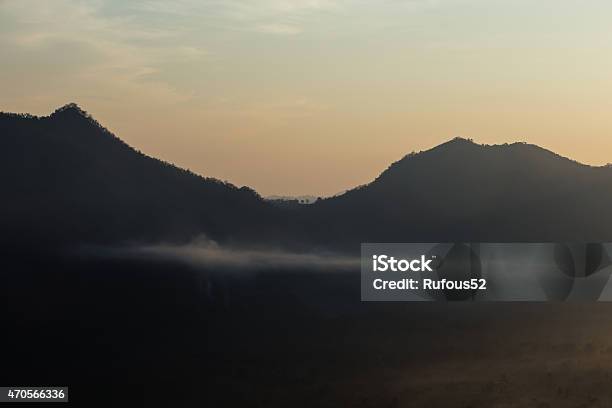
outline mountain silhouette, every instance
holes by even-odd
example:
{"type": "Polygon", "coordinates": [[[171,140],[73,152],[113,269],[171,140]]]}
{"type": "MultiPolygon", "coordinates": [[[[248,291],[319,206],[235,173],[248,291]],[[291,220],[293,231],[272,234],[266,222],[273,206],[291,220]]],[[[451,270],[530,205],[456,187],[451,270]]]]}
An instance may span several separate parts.
{"type": "Polygon", "coordinates": [[[469,140],[457,138],[424,152],[410,154],[393,164],[371,183],[309,205],[280,206],[263,199],[253,190],[197,175],[143,154],[127,145],[75,104],[68,104],[46,117],[8,113],[0,113],[0,157],[2,192],[0,223],[3,243],[38,242],[47,244],[187,241],[201,235],[223,243],[293,245],[309,248],[356,249],[361,242],[505,242],[612,241],[612,168],[586,166],[530,144],[478,145],[469,140]]]}
{"type": "Polygon", "coordinates": [[[497,145],[479,145],[467,139],[457,138],[427,151],[408,155],[392,165],[370,184],[349,191],[343,195],[319,201],[311,206],[312,217],[328,228],[319,237],[329,237],[337,242],[480,242],[505,242],[608,241],[612,239],[612,168],[587,166],[560,156],[537,146],[524,143],[497,145]]]}
{"type": "Polygon", "coordinates": [[[238,240],[256,241],[277,223],[278,210],[247,187],[240,188],[214,179],[204,178],[165,162],[149,157],[130,147],[102,126],[75,104],[68,104],[46,117],[0,113],[0,165],[2,169],[2,195],[0,223],[4,242],[43,242],[49,244],[82,242],[101,243],[131,241],[177,241],[190,239],[202,233],[217,241],[238,240]]]}

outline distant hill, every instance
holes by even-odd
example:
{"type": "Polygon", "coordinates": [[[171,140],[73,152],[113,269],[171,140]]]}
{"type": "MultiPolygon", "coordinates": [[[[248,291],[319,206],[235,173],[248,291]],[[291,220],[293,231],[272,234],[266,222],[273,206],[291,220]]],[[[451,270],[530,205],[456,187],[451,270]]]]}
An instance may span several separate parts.
{"type": "Polygon", "coordinates": [[[290,196],[269,196],[264,198],[265,200],[279,208],[287,210],[300,210],[302,206],[311,204],[315,202],[318,198],[313,196],[298,196],[294,197],[290,196]]]}
{"type": "Polygon", "coordinates": [[[332,197],[318,200],[309,205],[279,205],[264,199],[250,189],[199,176],[136,151],[107,130],[76,105],[69,104],[44,117],[0,112],[0,172],[1,176],[0,225],[2,243],[39,242],[47,244],[94,243],[113,243],[135,241],[186,241],[202,235],[222,243],[356,250],[361,242],[522,241],[612,241],[612,168],[586,166],[536,146],[522,143],[489,146],[476,144],[467,139],[455,139],[427,151],[411,154],[393,164],[371,183],[332,197]]]}
{"type": "Polygon", "coordinates": [[[320,198],[318,197],[309,195],[295,196],[285,196],[274,195],[265,197],[266,200],[273,201],[290,201],[295,202],[299,204],[312,204],[320,198]]]}
{"type": "Polygon", "coordinates": [[[489,146],[476,144],[469,140],[457,138],[427,151],[408,155],[392,165],[371,183],[336,197],[321,200],[309,207],[311,217],[320,225],[319,240],[323,243],[344,243],[353,245],[360,242],[519,241],[543,242],[552,241],[612,241],[612,168],[587,166],[560,156],[534,145],[519,143],[489,146]]]}
{"type": "Polygon", "coordinates": [[[264,238],[267,231],[273,232],[274,225],[279,225],[279,211],[248,188],[240,188],[214,179],[204,178],[136,151],[103,127],[75,104],[68,104],[46,117],[1,113],[0,118],[0,165],[2,176],[2,193],[0,223],[4,242],[45,242],[50,244],[68,242],[110,242],[144,240],[186,240],[201,234],[220,241],[255,241],[264,238]]]}

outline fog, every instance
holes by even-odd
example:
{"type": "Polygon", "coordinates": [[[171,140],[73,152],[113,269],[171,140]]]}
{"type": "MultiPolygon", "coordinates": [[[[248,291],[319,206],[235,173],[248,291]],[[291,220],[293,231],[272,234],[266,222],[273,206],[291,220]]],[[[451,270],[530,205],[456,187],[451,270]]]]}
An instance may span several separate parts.
{"type": "Polygon", "coordinates": [[[329,272],[346,272],[350,271],[359,272],[360,259],[357,255],[353,257],[330,252],[291,252],[275,248],[242,248],[220,245],[214,241],[202,237],[187,244],[164,243],[143,245],[132,245],[120,247],[105,248],[93,247],[81,248],[82,253],[95,254],[117,258],[123,257],[153,260],[166,260],[187,263],[193,266],[208,269],[216,268],[224,272],[278,270],[290,271],[329,272]]]}

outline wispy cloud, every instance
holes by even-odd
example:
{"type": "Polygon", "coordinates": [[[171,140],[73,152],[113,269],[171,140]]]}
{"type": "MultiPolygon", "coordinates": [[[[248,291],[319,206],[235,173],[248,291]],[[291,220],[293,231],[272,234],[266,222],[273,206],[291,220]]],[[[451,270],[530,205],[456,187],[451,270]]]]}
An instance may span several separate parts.
{"type": "Polygon", "coordinates": [[[150,0],[138,4],[136,7],[141,11],[160,14],[187,17],[196,15],[218,26],[233,30],[244,30],[277,35],[294,35],[304,31],[308,18],[319,12],[338,10],[342,3],[338,0],[257,0],[230,0],[222,1],[206,0],[202,1],[190,0],[180,0],[171,2],[156,0],[150,0]]]}
{"type": "MultiPolygon", "coordinates": [[[[54,65],[63,65],[72,82],[85,81],[91,86],[125,94],[143,94],[169,102],[185,100],[189,95],[174,88],[172,84],[160,79],[158,75],[168,61],[177,62],[204,61],[208,55],[207,50],[196,44],[191,44],[182,36],[182,26],[158,26],[141,24],[131,16],[123,14],[114,15],[105,13],[106,2],[100,1],[83,2],[70,0],[55,0],[51,3],[29,0],[9,1],[0,2],[0,15],[11,21],[11,27],[1,30],[0,42],[4,50],[11,55],[13,65],[32,70],[37,66],[46,69],[54,65]],[[69,49],[72,54],[65,53],[68,60],[60,61],[50,51],[69,49]],[[71,62],[78,70],[71,69],[71,62]]],[[[55,74],[61,76],[63,72],[59,71],[55,74]]]]}
{"type": "Polygon", "coordinates": [[[133,6],[140,10],[165,14],[190,15],[194,12],[201,11],[207,11],[217,16],[222,16],[235,19],[252,20],[266,16],[296,14],[305,12],[326,10],[338,8],[341,2],[338,0],[221,0],[177,0],[170,2],[162,0],[149,0],[140,2],[133,6]]]}
{"type": "Polygon", "coordinates": [[[255,29],[260,32],[265,33],[284,35],[292,35],[300,33],[302,30],[299,26],[286,24],[261,24],[263,25],[256,26],[255,29]]]}

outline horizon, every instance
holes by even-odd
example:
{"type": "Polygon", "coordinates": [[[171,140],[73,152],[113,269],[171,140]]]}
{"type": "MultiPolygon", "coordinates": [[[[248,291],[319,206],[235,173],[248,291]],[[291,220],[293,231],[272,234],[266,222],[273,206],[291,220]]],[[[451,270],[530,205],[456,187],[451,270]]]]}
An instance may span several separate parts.
{"type": "Polygon", "coordinates": [[[8,0],[0,3],[0,41],[6,60],[1,81],[0,109],[46,115],[67,100],[75,100],[129,144],[150,155],[205,175],[251,187],[264,196],[329,196],[372,180],[405,152],[424,150],[460,135],[489,145],[523,140],[589,165],[602,166],[610,161],[612,123],[608,114],[612,107],[611,32],[606,16],[612,5],[601,0],[580,5],[570,1],[493,3],[482,0],[417,0],[379,4],[345,0],[262,1],[256,4],[243,0],[220,2],[184,0],[167,4],[153,0],[133,4],[110,0],[59,0],[52,3],[8,0]]]}
{"type": "MultiPolygon", "coordinates": [[[[247,187],[253,190],[264,199],[306,199],[327,198],[341,195],[349,191],[371,183],[380,175],[388,169],[395,163],[405,159],[412,154],[422,154],[448,144],[459,141],[469,143],[479,147],[507,147],[519,144],[533,147],[552,154],[560,158],[585,166],[593,168],[602,168],[612,166],[611,162],[601,165],[593,165],[581,162],[571,157],[565,156],[558,153],[545,147],[523,141],[518,141],[488,144],[479,142],[469,137],[456,136],[454,137],[418,151],[412,150],[413,151],[403,153],[400,157],[390,162],[371,179],[357,185],[350,186],[346,189],[338,192],[326,195],[318,194],[280,194],[276,193],[264,194],[252,186],[238,184],[230,180],[218,178],[213,175],[198,173],[178,163],[168,162],[172,165],[178,168],[188,170],[201,177],[215,179],[222,182],[226,182],[238,187],[247,187]]],[[[151,158],[166,161],[161,158],[150,155],[143,151],[139,147],[126,142],[120,135],[116,133],[104,123],[99,122],[93,114],[76,102],[70,102],[58,107],[43,115],[37,115],[27,112],[9,112],[0,110],[0,114],[31,116],[36,119],[49,118],[55,114],[70,109],[76,110],[80,114],[124,142],[133,149],[151,158]]]]}

